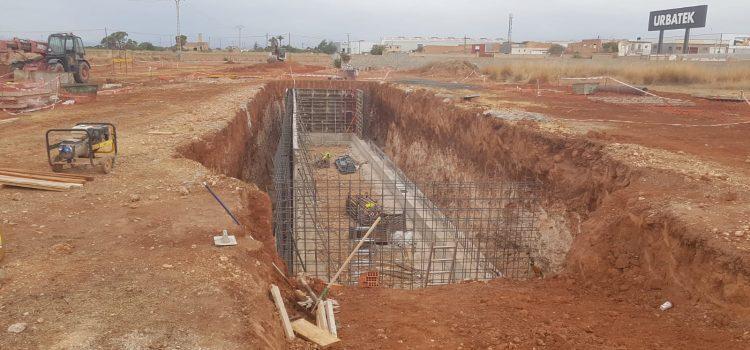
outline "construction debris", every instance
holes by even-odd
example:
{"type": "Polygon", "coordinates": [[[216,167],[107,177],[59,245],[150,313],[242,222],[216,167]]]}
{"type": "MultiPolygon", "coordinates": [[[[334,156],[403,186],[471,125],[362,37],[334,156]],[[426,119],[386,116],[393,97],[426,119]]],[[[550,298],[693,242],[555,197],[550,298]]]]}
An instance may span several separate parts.
{"type": "Polygon", "coordinates": [[[349,155],[344,155],[339,157],[335,160],[335,164],[338,171],[342,174],[350,174],[356,172],[357,167],[356,163],[353,158],[349,155]]]}
{"type": "Polygon", "coordinates": [[[291,323],[291,326],[294,331],[303,338],[316,344],[321,348],[326,348],[336,343],[340,342],[340,339],[330,333],[326,330],[322,329],[315,325],[304,319],[298,319],[291,323]]]}
{"type": "Polygon", "coordinates": [[[278,286],[272,284],[270,289],[272,297],[274,301],[281,318],[284,331],[288,340],[294,340],[295,338],[294,332],[291,324],[285,307],[284,302],[279,289],[278,286]]]}
{"type": "Polygon", "coordinates": [[[35,189],[53,191],[65,191],[74,188],[81,188],[88,179],[84,177],[66,176],[60,176],[60,174],[52,173],[18,171],[18,169],[0,169],[0,185],[35,189]]]}

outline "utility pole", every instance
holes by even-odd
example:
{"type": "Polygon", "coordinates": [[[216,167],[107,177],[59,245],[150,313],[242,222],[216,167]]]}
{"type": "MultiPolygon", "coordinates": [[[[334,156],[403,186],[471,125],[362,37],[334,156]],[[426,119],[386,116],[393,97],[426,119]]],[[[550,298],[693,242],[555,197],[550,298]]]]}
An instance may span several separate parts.
{"type": "Polygon", "coordinates": [[[508,52],[506,53],[511,54],[512,52],[512,29],[513,19],[513,15],[511,12],[509,15],[508,34],[508,52]]]}
{"type": "Polygon", "coordinates": [[[175,40],[176,40],[177,52],[178,61],[181,61],[182,42],[181,38],[180,29],[180,2],[184,0],[173,0],[175,1],[176,9],[176,20],[177,18],[176,24],[177,34],[175,40]]]}
{"type": "Polygon", "coordinates": [[[242,48],[241,39],[241,32],[244,27],[243,25],[238,25],[234,28],[238,29],[238,49],[241,53],[242,48]]]}
{"type": "Polygon", "coordinates": [[[292,45],[291,32],[288,32],[288,38],[287,36],[288,41],[288,45],[291,49],[292,45]]]}
{"type": "Polygon", "coordinates": [[[350,34],[352,33],[346,33],[347,37],[347,53],[351,54],[351,47],[350,34]]]}
{"type": "Polygon", "coordinates": [[[463,50],[464,50],[464,54],[468,53],[467,52],[467,37],[465,34],[463,38],[464,39],[463,50]]]}

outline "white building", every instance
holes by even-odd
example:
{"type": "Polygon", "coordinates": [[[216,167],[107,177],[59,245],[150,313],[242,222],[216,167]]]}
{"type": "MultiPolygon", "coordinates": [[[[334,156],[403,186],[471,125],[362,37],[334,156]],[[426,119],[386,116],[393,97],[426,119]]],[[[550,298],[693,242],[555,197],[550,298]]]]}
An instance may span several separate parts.
{"type": "Polygon", "coordinates": [[[361,54],[365,53],[366,54],[370,52],[372,48],[377,43],[361,40],[346,42],[336,42],[335,44],[337,48],[337,52],[345,52],[351,54],[361,54]],[[351,44],[351,47],[348,45],[351,44]]]}
{"type": "Polygon", "coordinates": [[[638,40],[636,41],[618,41],[618,56],[622,57],[627,56],[637,56],[650,55],[652,51],[652,43],[647,41],[638,40]]]}
{"type": "Polygon", "coordinates": [[[409,52],[416,51],[426,46],[452,46],[480,44],[485,44],[503,42],[504,40],[500,38],[490,38],[438,37],[406,37],[400,36],[398,37],[387,37],[382,39],[381,44],[386,45],[390,45],[393,47],[400,47],[402,52],[409,52]]]}

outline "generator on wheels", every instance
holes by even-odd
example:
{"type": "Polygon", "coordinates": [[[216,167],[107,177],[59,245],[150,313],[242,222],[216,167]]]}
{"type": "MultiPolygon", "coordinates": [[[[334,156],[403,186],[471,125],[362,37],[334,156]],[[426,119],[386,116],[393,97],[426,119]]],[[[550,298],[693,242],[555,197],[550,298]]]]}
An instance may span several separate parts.
{"type": "Polygon", "coordinates": [[[51,129],[46,132],[46,141],[48,161],[53,171],[62,172],[66,167],[71,168],[79,166],[90,166],[96,168],[101,172],[105,174],[109,173],[114,166],[118,151],[116,128],[112,123],[106,123],[85,122],[76,124],[72,129],[51,129]]]}

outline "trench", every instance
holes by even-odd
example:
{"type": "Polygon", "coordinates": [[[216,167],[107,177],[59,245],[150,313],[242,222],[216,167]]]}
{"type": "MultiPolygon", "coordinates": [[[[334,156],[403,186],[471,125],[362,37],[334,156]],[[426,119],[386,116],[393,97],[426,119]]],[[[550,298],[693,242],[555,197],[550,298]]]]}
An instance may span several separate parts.
{"type": "Polygon", "coordinates": [[[278,81],[267,83],[224,129],[180,148],[179,153],[215,171],[256,185],[272,198],[275,250],[289,273],[304,272],[328,281],[377,216],[383,218],[338,281],[349,285],[372,283],[388,287],[409,289],[479,279],[504,278],[525,279],[565,274],[592,286],[625,283],[644,290],[662,289],[684,293],[690,298],[728,306],[750,307],[747,269],[710,247],[686,238],[690,229],[670,213],[655,214],[648,208],[621,208],[624,201],[638,194],[633,185],[642,174],[604,154],[604,145],[586,139],[545,134],[533,127],[482,116],[479,110],[458,108],[425,91],[406,91],[390,85],[361,82],[309,81],[278,81]],[[332,154],[331,164],[338,156],[349,155],[360,165],[353,174],[341,174],[334,165],[318,164],[325,153],[332,154]]]}

